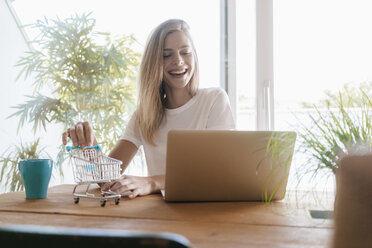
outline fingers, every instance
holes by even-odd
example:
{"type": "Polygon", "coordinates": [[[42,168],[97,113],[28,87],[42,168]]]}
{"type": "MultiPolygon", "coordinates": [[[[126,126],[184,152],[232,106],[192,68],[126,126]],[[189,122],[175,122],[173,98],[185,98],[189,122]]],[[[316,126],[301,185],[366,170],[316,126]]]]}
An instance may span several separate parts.
{"type": "Polygon", "coordinates": [[[140,193],[139,189],[134,189],[136,190],[133,190],[131,194],[128,195],[128,197],[132,199],[140,195],[140,193]]]}
{"type": "Polygon", "coordinates": [[[130,180],[125,180],[118,180],[108,183],[106,183],[103,188],[101,189],[105,191],[110,190],[115,192],[120,193],[126,192],[132,190],[136,188],[135,184],[130,180]]]}
{"type": "Polygon", "coordinates": [[[70,138],[74,146],[81,146],[79,147],[84,148],[87,146],[92,146],[95,140],[94,133],[93,135],[93,130],[89,122],[78,122],[76,125],[71,127],[62,134],[62,141],[65,146],[67,143],[68,138],[70,138]]]}
{"type": "Polygon", "coordinates": [[[100,186],[102,191],[108,191],[109,190],[111,186],[111,182],[109,182],[102,185],[102,183],[100,186]]]}
{"type": "Polygon", "coordinates": [[[70,138],[71,139],[74,146],[79,146],[77,134],[76,136],[76,128],[74,127],[72,127],[68,129],[70,138]]]}
{"type": "Polygon", "coordinates": [[[83,129],[85,134],[85,138],[87,146],[92,146],[94,141],[94,139],[93,130],[89,122],[83,122],[82,125],[83,125],[83,129]]]}
{"type": "Polygon", "coordinates": [[[152,193],[146,191],[146,179],[145,177],[123,176],[124,177],[120,179],[115,181],[104,184],[101,188],[102,191],[106,191],[110,190],[114,192],[122,195],[127,194],[130,199],[134,198],[140,195],[144,195],[152,193]]]}
{"type": "Polygon", "coordinates": [[[77,140],[77,145],[84,149],[87,144],[86,145],[86,140],[84,131],[84,127],[83,127],[82,123],[79,123],[75,125],[75,133],[77,140]]]}
{"type": "Polygon", "coordinates": [[[117,189],[120,187],[118,185],[122,184],[118,182],[120,181],[111,181],[113,182],[108,182],[104,184],[101,188],[102,191],[107,191],[109,190],[114,191],[118,193],[117,189]],[[114,185],[116,185],[115,189],[114,186],[114,185]]]}
{"type": "Polygon", "coordinates": [[[70,132],[67,131],[63,132],[62,137],[62,143],[65,145],[67,145],[67,138],[69,137],[69,133],[70,132]]]}
{"type": "Polygon", "coordinates": [[[123,193],[129,191],[133,190],[136,187],[132,184],[126,184],[117,183],[113,184],[110,188],[111,191],[123,193]]]}

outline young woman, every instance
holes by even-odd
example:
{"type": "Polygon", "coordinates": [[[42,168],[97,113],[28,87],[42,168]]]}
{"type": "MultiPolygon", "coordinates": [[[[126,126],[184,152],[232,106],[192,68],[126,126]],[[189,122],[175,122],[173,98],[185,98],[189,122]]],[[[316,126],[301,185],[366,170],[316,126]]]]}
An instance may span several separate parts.
{"type": "MultiPolygon", "coordinates": [[[[166,144],[168,131],[172,129],[234,129],[235,127],[227,95],[223,90],[218,88],[198,89],[199,77],[199,72],[197,56],[189,31],[189,27],[183,20],[174,19],[163,22],[155,29],[148,40],[141,62],[139,74],[139,99],[137,109],[131,118],[121,138],[108,156],[121,160],[123,171],[135,155],[139,147],[143,145],[148,169],[149,177],[140,177],[124,175],[118,180],[106,184],[102,186],[103,191],[109,189],[120,194],[130,191],[129,198],[158,192],[164,188],[165,173],[166,144]]],[[[80,122],[65,131],[62,138],[64,144],[67,145],[67,138],[71,139],[74,146],[84,146],[98,145],[89,122],[80,122]]]]}

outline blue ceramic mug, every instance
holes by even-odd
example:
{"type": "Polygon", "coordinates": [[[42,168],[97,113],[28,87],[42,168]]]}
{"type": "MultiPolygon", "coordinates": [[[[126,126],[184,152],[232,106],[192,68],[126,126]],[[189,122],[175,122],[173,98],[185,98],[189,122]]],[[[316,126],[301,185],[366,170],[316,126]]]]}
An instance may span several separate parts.
{"type": "Polygon", "coordinates": [[[18,168],[21,174],[22,179],[25,187],[26,195],[26,199],[39,199],[46,198],[47,194],[48,187],[51,176],[53,164],[53,159],[23,159],[18,164],[18,168]]]}

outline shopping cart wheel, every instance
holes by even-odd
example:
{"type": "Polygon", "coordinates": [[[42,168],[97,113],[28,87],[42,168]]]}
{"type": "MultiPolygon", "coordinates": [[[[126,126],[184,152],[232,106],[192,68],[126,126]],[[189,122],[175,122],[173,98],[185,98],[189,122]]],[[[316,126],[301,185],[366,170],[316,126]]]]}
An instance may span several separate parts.
{"type": "Polygon", "coordinates": [[[102,200],[101,202],[101,206],[104,207],[106,204],[106,200],[102,200]]]}
{"type": "Polygon", "coordinates": [[[75,197],[74,199],[74,203],[77,204],[79,203],[79,197],[75,197]]]}
{"type": "Polygon", "coordinates": [[[120,202],[120,198],[117,198],[115,201],[115,205],[118,205],[120,202]]]}

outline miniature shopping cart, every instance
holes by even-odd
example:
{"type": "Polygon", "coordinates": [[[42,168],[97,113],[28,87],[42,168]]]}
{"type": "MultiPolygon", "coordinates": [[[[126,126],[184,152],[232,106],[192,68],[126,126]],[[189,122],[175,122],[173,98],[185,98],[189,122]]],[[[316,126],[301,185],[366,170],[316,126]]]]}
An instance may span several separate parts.
{"type": "Polygon", "coordinates": [[[100,197],[94,194],[88,193],[90,185],[94,183],[106,183],[120,178],[121,174],[121,161],[104,155],[99,146],[88,147],[84,148],[67,146],[66,149],[69,153],[71,158],[74,178],[76,184],[73,190],[74,201],[76,205],[78,203],[80,198],[88,198],[99,199],[103,208],[106,204],[106,200],[114,200],[117,206],[120,202],[121,195],[110,190],[108,191],[101,191],[100,197]],[[85,194],[76,193],[76,189],[81,185],[87,185],[85,194]]]}

